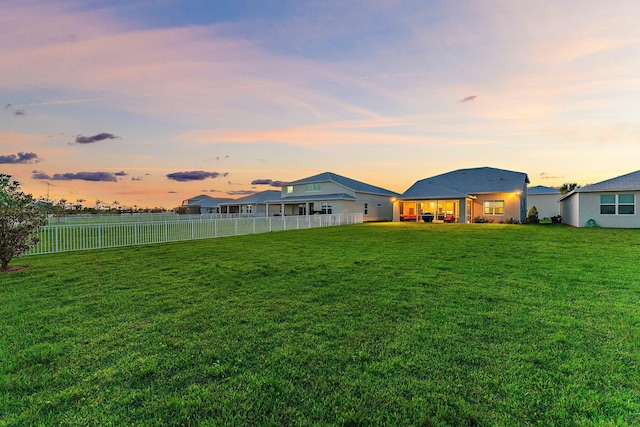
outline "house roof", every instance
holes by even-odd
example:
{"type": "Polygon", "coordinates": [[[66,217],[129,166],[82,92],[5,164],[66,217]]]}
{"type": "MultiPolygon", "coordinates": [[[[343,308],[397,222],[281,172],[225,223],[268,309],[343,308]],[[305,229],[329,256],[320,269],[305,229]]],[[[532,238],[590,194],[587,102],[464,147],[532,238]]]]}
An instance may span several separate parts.
{"type": "Polygon", "coordinates": [[[218,207],[222,203],[227,202],[233,200],[229,198],[214,198],[210,196],[206,195],[199,195],[188,199],[183,202],[183,206],[198,206],[207,208],[212,207],[218,207]]]}
{"type": "Polygon", "coordinates": [[[287,203],[297,202],[316,201],[342,200],[357,200],[354,196],[344,193],[339,193],[337,194],[320,194],[300,196],[295,196],[282,198],[281,201],[287,203]]]}
{"type": "Polygon", "coordinates": [[[510,171],[487,167],[479,167],[481,168],[461,169],[417,181],[404,193],[398,197],[402,199],[440,199],[471,198],[475,195],[480,194],[499,193],[520,191],[529,180],[525,173],[510,171]]]}
{"type": "Polygon", "coordinates": [[[561,201],[576,193],[591,192],[629,191],[636,191],[640,190],[640,170],[589,185],[583,187],[579,187],[562,197],[560,200],[561,201]]]}
{"type": "Polygon", "coordinates": [[[265,191],[256,193],[240,198],[234,200],[230,200],[221,204],[226,205],[236,205],[255,204],[266,203],[275,201],[279,201],[281,198],[281,191],[275,190],[267,190],[265,191]]]}
{"type": "Polygon", "coordinates": [[[324,182],[331,181],[329,182],[334,182],[356,192],[367,193],[391,196],[397,196],[398,193],[379,187],[368,184],[330,172],[326,172],[288,183],[288,185],[294,185],[324,182]]]}
{"type": "Polygon", "coordinates": [[[530,195],[559,195],[560,193],[559,189],[558,189],[554,187],[549,187],[540,185],[532,187],[529,187],[527,191],[529,196],[530,195]]]}

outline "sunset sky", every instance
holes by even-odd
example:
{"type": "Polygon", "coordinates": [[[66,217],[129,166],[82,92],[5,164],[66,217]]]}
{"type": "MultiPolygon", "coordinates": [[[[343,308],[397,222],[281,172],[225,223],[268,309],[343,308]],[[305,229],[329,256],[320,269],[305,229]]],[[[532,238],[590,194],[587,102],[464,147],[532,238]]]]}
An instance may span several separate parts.
{"type": "Polygon", "coordinates": [[[236,197],[327,171],[402,193],[418,179],[461,168],[488,166],[528,173],[532,185],[558,186],[565,182],[592,183],[640,169],[640,1],[564,0],[537,1],[505,0],[324,0],[184,0],[3,0],[0,16],[0,172],[11,174],[29,194],[92,204],[97,200],[125,205],[174,207],[203,192],[214,197],[236,197]]]}

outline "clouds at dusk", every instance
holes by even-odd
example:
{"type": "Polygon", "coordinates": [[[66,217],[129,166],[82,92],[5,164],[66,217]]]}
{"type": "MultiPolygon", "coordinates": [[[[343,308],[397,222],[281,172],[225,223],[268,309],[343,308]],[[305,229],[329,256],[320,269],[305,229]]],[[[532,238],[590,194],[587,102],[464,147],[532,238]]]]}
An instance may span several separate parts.
{"type": "Polygon", "coordinates": [[[74,142],[78,144],[90,144],[105,140],[118,139],[119,137],[114,135],[110,133],[101,133],[91,136],[84,136],[80,135],[76,136],[74,142]]]}
{"type": "Polygon", "coordinates": [[[283,181],[275,181],[271,179],[256,179],[251,182],[251,185],[268,185],[274,187],[281,187],[285,185],[287,185],[287,183],[283,181]]]}
{"type": "Polygon", "coordinates": [[[22,164],[37,163],[41,160],[36,153],[30,152],[18,152],[17,155],[13,154],[7,155],[0,155],[0,164],[22,164]]]}
{"type": "Polygon", "coordinates": [[[197,181],[201,181],[207,179],[212,179],[220,177],[224,177],[228,176],[228,173],[210,172],[203,171],[199,170],[200,171],[192,171],[176,172],[165,175],[168,179],[180,182],[197,181]]]}
{"type": "Polygon", "coordinates": [[[49,175],[41,171],[33,171],[32,175],[32,179],[42,180],[65,181],[71,181],[75,180],[97,182],[117,182],[117,178],[113,173],[107,172],[94,172],[60,173],[49,175]]]}
{"type": "Polygon", "coordinates": [[[236,1],[209,14],[196,13],[177,2],[138,2],[129,8],[114,0],[95,2],[28,0],[6,0],[0,17],[0,86],[1,148],[0,162],[28,191],[41,192],[43,179],[55,180],[59,195],[82,192],[84,197],[171,206],[199,192],[211,179],[222,193],[249,185],[276,187],[327,170],[399,192],[417,180],[458,168],[488,166],[522,171],[548,185],[560,185],[562,180],[594,182],[638,169],[640,124],[639,90],[640,2],[603,2],[596,0],[544,0],[535,4],[499,0],[494,2],[399,1],[307,2],[282,1],[276,6],[254,1],[250,12],[236,1]],[[31,172],[21,164],[35,163],[45,158],[48,171],[114,171],[53,174],[31,172]],[[93,181],[118,181],[119,194],[106,193],[109,186],[83,184],[93,181]],[[170,182],[181,182],[179,194],[167,192],[170,182]],[[126,149],[118,140],[126,137],[126,149]]]}

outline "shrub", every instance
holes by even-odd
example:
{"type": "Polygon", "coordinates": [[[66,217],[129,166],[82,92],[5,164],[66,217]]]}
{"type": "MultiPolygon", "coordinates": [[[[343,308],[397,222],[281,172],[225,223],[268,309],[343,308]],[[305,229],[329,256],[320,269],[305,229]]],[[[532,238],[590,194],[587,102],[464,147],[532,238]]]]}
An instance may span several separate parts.
{"type": "Polygon", "coordinates": [[[4,271],[8,270],[8,264],[15,257],[22,255],[38,242],[36,235],[39,230],[46,222],[46,214],[40,209],[31,195],[20,191],[18,182],[13,180],[10,175],[0,173],[0,270],[4,271]]]}
{"type": "Polygon", "coordinates": [[[474,218],[474,223],[493,223],[494,221],[495,220],[482,216],[478,216],[474,218]]]}
{"type": "Polygon", "coordinates": [[[521,223],[517,220],[513,218],[510,218],[506,220],[501,220],[500,223],[503,224],[517,224],[521,223]]]}

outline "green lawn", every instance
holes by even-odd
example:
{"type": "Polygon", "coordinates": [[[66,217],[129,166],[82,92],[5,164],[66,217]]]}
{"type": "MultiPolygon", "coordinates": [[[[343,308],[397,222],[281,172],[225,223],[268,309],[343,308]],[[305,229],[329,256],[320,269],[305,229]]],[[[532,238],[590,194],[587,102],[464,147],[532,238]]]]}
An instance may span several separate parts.
{"type": "Polygon", "coordinates": [[[11,262],[28,268],[0,276],[0,426],[248,425],[562,425],[611,426],[640,424],[640,230],[575,229],[554,225],[527,226],[387,223],[337,227],[21,258],[11,262]]]}

